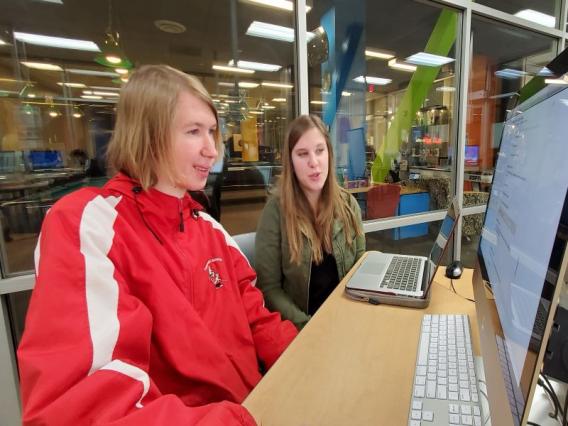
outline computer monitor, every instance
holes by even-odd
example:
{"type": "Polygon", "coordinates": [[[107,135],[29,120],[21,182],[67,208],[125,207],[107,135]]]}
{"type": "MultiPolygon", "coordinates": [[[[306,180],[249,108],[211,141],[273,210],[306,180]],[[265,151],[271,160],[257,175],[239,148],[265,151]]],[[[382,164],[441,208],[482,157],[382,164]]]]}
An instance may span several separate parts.
{"type": "Polygon", "coordinates": [[[34,151],[29,151],[27,155],[29,164],[32,170],[52,169],[57,168],[62,168],[64,165],[62,156],[60,151],[50,150],[32,150],[34,151]]]}
{"type": "Polygon", "coordinates": [[[349,148],[348,167],[348,178],[352,180],[365,177],[365,170],[366,168],[365,163],[366,159],[365,144],[365,139],[364,128],[355,128],[347,131],[347,139],[349,148]]]}
{"type": "Polygon", "coordinates": [[[479,163],[479,145],[466,145],[465,148],[465,165],[468,166],[477,166],[479,163]]]}
{"type": "Polygon", "coordinates": [[[568,169],[566,165],[568,146],[566,139],[568,132],[568,89],[549,85],[513,110],[505,122],[502,139],[478,251],[477,265],[473,280],[481,345],[492,424],[505,426],[526,424],[534,392],[542,364],[561,288],[564,282],[568,259],[566,248],[567,211],[568,169]]]}

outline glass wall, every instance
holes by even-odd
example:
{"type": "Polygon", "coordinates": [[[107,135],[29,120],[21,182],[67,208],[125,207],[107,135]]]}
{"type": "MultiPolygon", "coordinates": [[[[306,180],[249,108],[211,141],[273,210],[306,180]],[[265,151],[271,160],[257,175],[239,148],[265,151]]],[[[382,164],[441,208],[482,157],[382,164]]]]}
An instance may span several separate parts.
{"type": "MultiPolygon", "coordinates": [[[[349,1],[334,0],[317,2],[307,19],[312,38],[308,50],[311,113],[319,114],[330,128],[334,144],[339,182],[359,199],[366,220],[439,210],[447,207],[452,185],[452,172],[455,168],[456,130],[455,102],[456,74],[456,47],[460,13],[451,9],[413,1],[349,1]],[[396,32],[391,26],[397,21],[396,32]]],[[[408,238],[426,235],[426,225],[412,234],[408,238]]]]}
{"type": "Polygon", "coordinates": [[[217,163],[205,193],[195,195],[231,231],[253,231],[257,225],[250,215],[233,215],[247,209],[258,215],[266,197],[266,190],[280,170],[280,149],[286,126],[295,113],[293,26],[293,11],[235,1],[173,1],[165,3],[134,4],[123,0],[110,0],[102,2],[1,2],[2,25],[0,33],[0,213],[3,269],[6,275],[33,270],[33,250],[45,211],[60,197],[84,185],[103,185],[106,180],[105,151],[114,126],[115,108],[121,87],[135,68],[148,63],[164,63],[198,76],[212,95],[218,108],[226,151],[224,162],[217,163]],[[272,25],[281,28],[275,37],[272,25]]]}
{"type": "Polygon", "coordinates": [[[559,0],[497,0],[478,0],[477,3],[499,10],[526,20],[530,22],[546,26],[552,28],[558,28],[559,18],[561,15],[561,1],[559,0]]]}
{"type": "MultiPolygon", "coordinates": [[[[553,38],[526,30],[491,21],[486,18],[474,16],[472,20],[472,53],[469,79],[468,110],[466,120],[466,141],[464,161],[464,207],[486,204],[488,199],[504,123],[509,110],[540,88],[549,71],[544,67],[556,56],[557,42],[553,38]],[[500,40],[499,44],[493,41],[500,40]]],[[[464,217],[464,225],[462,229],[462,259],[468,267],[473,267],[483,219],[482,213],[464,217]]]]}

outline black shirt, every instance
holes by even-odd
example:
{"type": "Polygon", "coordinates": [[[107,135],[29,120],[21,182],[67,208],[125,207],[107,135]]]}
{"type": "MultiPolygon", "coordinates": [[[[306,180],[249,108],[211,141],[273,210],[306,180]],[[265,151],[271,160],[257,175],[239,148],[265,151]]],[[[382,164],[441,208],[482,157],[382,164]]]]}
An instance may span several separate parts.
{"type": "Polygon", "coordinates": [[[318,265],[312,262],[309,290],[309,299],[308,314],[312,316],[323,303],[339,283],[339,279],[336,262],[334,256],[324,251],[324,257],[322,262],[318,265]]]}

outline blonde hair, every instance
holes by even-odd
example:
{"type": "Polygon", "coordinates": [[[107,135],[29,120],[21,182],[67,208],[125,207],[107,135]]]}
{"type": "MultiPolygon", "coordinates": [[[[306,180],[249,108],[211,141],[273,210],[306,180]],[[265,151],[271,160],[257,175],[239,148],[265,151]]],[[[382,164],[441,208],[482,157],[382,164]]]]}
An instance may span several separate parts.
{"type": "Polygon", "coordinates": [[[357,236],[362,235],[362,230],[359,219],[349,204],[350,194],[339,186],[335,174],[335,164],[329,135],[323,123],[316,115],[301,115],[290,123],[282,154],[282,173],[279,183],[279,196],[291,253],[291,262],[300,263],[303,235],[307,238],[309,242],[313,261],[318,265],[323,259],[323,250],[328,253],[332,253],[333,223],[336,218],[340,221],[344,230],[346,241],[350,247],[354,241],[353,233],[357,236]],[[292,160],[292,151],[297,142],[305,133],[314,128],[318,129],[325,138],[328,154],[328,174],[319,199],[316,213],[314,213],[304,193],[294,172],[292,160]]]}
{"type": "Polygon", "coordinates": [[[174,164],[171,127],[180,93],[187,92],[205,102],[214,114],[217,124],[215,137],[217,150],[222,156],[222,146],[217,113],[209,93],[197,78],[165,65],[145,65],[136,70],[122,90],[118,105],[115,129],[107,151],[109,166],[116,171],[120,171],[139,181],[144,190],[156,185],[160,170],[173,182],[179,181],[175,171],[171,165],[174,164]]]}

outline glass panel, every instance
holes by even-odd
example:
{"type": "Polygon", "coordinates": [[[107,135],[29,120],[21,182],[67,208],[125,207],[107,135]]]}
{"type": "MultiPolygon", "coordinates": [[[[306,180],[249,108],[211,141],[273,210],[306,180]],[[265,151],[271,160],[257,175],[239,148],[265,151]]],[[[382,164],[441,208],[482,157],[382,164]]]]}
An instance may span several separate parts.
{"type": "Polygon", "coordinates": [[[541,0],[537,1],[531,0],[477,0],[478,3],[482,4],[527,20],[536,23],[553,28],[557,28],[558,19],[560,15],[561,5],[561,0],[541,0]]]}
{"type": "MultiPolygon", "coordinates": [[[[411,255],[416,255],[428,257],[438,234],[442,221],[438,221],[425,224],[426,231],[423,235],[416,237],[406,237],[404,233],[409,227],[404,227],[381,231],[374,232],[366,234],[366,244],[367,250],[375,250],[388,253],[411,255]]],[[[451,239],[441,261],[441,265],[446,266],[452,261],[453,246],[451,239]]]]}
{"type": "Polygon", "coordinates": [[[407,0],[397,2],[359,0],[351,2],[328,0],[316,2],[307,19],[310,41],[308,51],[311,113],[320,115],[331,130],[336,158],[336,172],[341,183],[359,199],[366,219],[424,212],[448,207],[455,142],[454,106],[456,97],[455,52],[459,13],[439,6],[407,0]],[[408,203],[401,203],[405,194],[416,194],[404,198],[408,203]],[[392,31],[394,22],[397,30],[392,31]]]}
{"type": "MultiPolygon", "coordinates": [[[[465,170],[464,179],[464,207],[485,204],[488,198],[504,122],[508,111],[537,88],[539,81],[546,77],[544,68],[556,55],[556,41],[552,38],[475,16],[472,20],[472,55],[469,86],[469,96],[467,120],[467,136],[464,161],[465,170]]],[[[462,248],[462,261],[466,261],[468,266],[474,266],[476,252],[483,219],[483,214],[464,217],[462,248]]]]}
{"type": "Polygon", "coordinates": [[[115,107],[121,87],[135,67],[150,63],[164,63],[198,76],[212,95],[220,112],[222,133],[226,148],[225,162],[218,164],[199,200],[232,232],[252,231],[265,200],[266,190],[280,171],[280,148],[287,124],[294,114],[295,96],[293,39],[286,36],[293,28],[293,12],[234,0],[156,2],[142,6],[121,0],[100,2],[3,2],[0,6],[2,21],[0,28],[0,204],[4,271],[8,274],[33,268],[33,250],[45,211],[61,196],[85,185],[102,185],[107,180],[104,155],[114,124],[115,107]],[[267,23],[284,27],[284,36],[278,38],[259,23],[267,23]],[[66,40],[42,37],[62,37],[66,40]]]}

